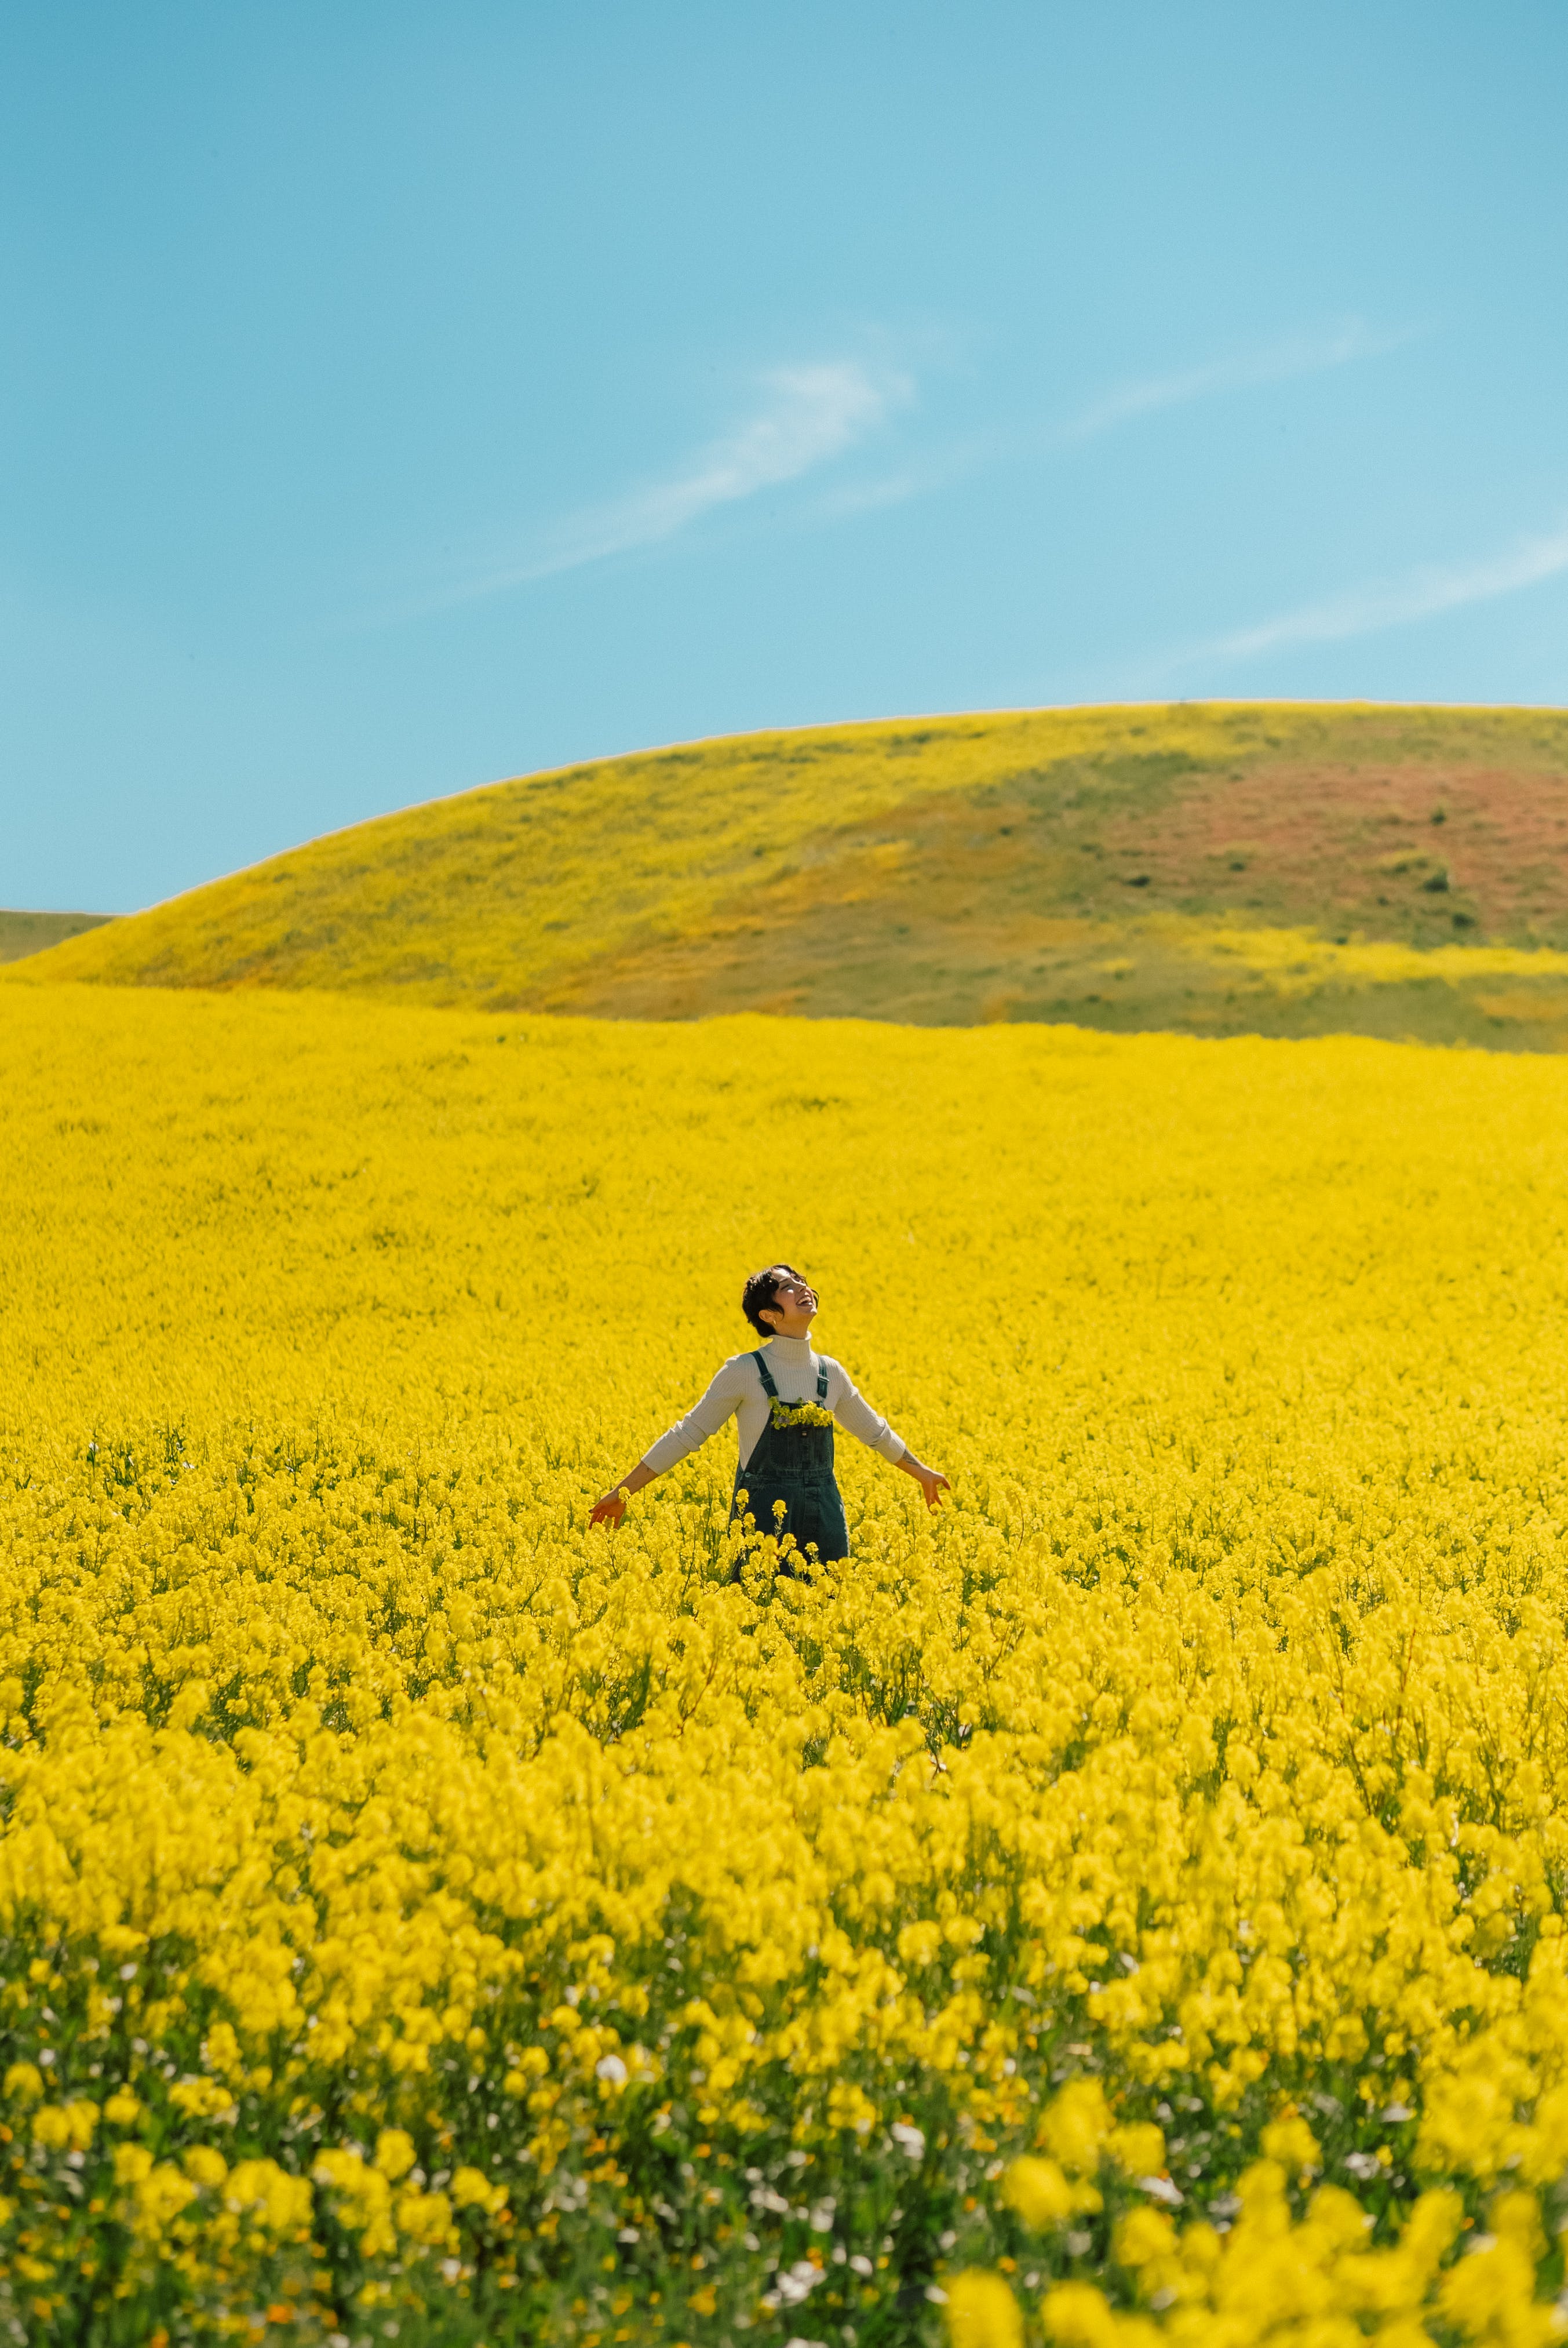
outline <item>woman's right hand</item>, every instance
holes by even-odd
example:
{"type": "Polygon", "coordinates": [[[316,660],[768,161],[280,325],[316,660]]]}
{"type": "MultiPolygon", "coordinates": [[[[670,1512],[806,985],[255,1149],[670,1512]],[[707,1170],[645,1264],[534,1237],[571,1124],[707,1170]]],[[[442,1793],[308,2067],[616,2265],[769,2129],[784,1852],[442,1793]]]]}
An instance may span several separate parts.
{"type": "Polygon", "coordinates": [[[619,1525],[623,1518],[629,1498],[641,1490],[654,1478],[654,1472],[641,1461],[595,1504],[590,1513],[589,1525],[608,1524],[619,1525]]]}

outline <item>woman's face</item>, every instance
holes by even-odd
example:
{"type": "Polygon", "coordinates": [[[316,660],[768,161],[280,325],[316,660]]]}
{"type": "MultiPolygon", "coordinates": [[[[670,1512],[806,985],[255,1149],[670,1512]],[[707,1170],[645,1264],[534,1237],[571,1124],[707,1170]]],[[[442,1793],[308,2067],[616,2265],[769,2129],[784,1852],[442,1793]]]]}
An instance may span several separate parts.
{"type": "Polygon", "coordinates": [[[773,1306],[761,1308],[762,1317],[773,1326],[776,1334],[791,1337],[803,1337],[807,1334],[818,1308],[818,1300],[815,1291],[806,1282],[791,1275],[781,1278],[775,1289],[773,1306]]]}

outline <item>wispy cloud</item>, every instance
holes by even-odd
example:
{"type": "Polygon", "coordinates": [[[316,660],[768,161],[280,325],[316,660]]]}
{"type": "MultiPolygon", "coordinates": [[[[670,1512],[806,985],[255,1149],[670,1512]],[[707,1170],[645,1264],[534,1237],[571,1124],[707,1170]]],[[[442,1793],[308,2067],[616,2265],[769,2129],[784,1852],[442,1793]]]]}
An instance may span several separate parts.
{"type": "Polygon", "coordinates": [[[948,440],[916,455],[889,473],[849,479],[824,489],[810,504],[807,511],[812,521],[832,521],[887,509],[929,494],[1018,455],[1019,448],[997,434],[985,434],[948,440]]]}
{"type": "MultiPolygon", "coordinates": [[[[471,602],[677,539],[708,515],[801,480],[869,446],[916,394],[910,372],[851,356],[774,368],[756,378],[756,404],[743,422],[669,474],[534,528],[487,535],[451,561],[444,580],[428,577],[407,596],[345,623],[375,625],[471,602]]],[[[1160,410],[1333,368],[1395,349],[1425,329],[1375,330],[1352,319],[1230,354],[1188,369],[1112,386],[1067,419],[983,430],[920,449],[903,447],[882,471],[838,469],[794,512],[804,527],[873,514],[931,493],[980,470],[1066,455],[1076,445],[1160,410]]],[[[952,366],[953,352],[926,350],[923,374],[952,366]]]]}
{"type": "Polygon", "coordinates": [[[706,514],[798,479],[860,442],[913,394],[905,376],[876,373],[856,360],[841,360],[777,369],[761,378],[762,404],[735,432],[712,444],[671,477],[573,513],[528,541],[511,560],[483,569],[453,588],[443,600],[465,602],[673,539],[706,514]]]}
{"type": "Polygon", "coordinates": [[[1188,369],[1132,382],[1109,389],[1060,428],[1063,440],[1087,439],[1142,416],[1233,391],[1261,386],[1329,369],[1396,349],[1413,338],[1415,329],[1378,333],[1354,320],[1316,333],[1297,335],[1188,369]]]}
{"type": "Polygon", "coordinates": [[[1373,330],[1358,321],[1349,320],[1222,356],[1195,367],[1111,386],[1065,421],[984,433],[937,448],[880,478],[845,483],[824,492],[811,510],[815,520],[840,519],[898,504],[982,469],[1046,455],[1057,458],[1074,446],[1161,410],[1327,370],[1397,349],[1427,329],[1373,330]]]}
{"type": "Polygon", "coordinates": [[[1244,660],[1286,644],[1342,641],[1512,593],[1568,571],[1568,525],[1548,535],[1521,541],[1509,551],[1471,563],[1420,566],[1391,580],[1369,583],[1300,607],[1216,640],[1201,649],[1209,656],[1244,660]]]}

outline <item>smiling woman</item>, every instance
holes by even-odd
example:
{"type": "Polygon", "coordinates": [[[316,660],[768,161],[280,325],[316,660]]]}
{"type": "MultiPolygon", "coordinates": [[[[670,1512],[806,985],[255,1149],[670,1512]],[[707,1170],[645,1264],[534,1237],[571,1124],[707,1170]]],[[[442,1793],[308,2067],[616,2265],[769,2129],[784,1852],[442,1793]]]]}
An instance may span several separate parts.
{"type": "Polygon", "coordinates": [[[838,1563],[848,1556],[848,1531],[834,1469],[834,1421],[917,1480],[928,1508],[936,1508],[949,1481],[941,1472],[925,1466],[863,1399],[839,1363],[812,1351],[808,1336],[820,1303],[815,1290],[794,1267],[780,1262],[750,1276],[743,1292],[742,1309],[765,1345],[725,1361],[699,1401],[591,1510],[590,1523],[619,1525],[628,1498],[685,1457],[735,1416],[739,1423],[739,1452],[732,1513],[760,1528],[778,1571],[792,1572],[796,1562],[838,1563]]]}

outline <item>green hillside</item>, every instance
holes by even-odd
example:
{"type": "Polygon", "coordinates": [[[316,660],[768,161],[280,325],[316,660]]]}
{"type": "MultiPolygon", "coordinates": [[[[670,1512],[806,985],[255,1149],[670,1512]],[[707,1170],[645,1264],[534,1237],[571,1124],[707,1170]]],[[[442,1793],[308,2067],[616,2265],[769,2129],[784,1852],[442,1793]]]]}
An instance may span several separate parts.
{"type": "Polygon", "coordinates": [[[1553,1049],[1568,1038],[1568,713],[1255,703],[1019,713],[878,724],[718,740],[502,783],[357,827],[52,949],[8,975],[172,985],[330,987],[429,1002],[666,1018],[748,1009],[958,1024],[1001,1018],[1293,1035],[1337,1029],[1553,1049]]]}
{"type": "Polygon", "coordinates": [[[60,942],[102,924],[108,917],[93,914],[19,911],[0,910],[0,963],[35,955],[60,942]]]}

